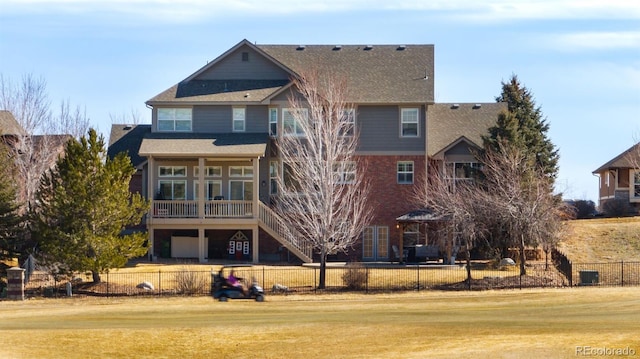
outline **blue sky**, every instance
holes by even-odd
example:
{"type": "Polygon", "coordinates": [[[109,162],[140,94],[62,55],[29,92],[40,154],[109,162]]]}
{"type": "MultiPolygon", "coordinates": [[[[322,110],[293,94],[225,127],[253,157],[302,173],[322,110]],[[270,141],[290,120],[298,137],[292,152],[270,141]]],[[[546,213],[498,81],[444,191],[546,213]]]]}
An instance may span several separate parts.
{"type": "Polygon", "coordinates": [[[435,90],[437,102],[492,102],[500,92],[501,82],[514,74],[532,91],[550,125],[549,137],[560,150],[560,170],[557,187],[568,198],[597,200],[597,180],[592,171],[640,140],[640,0],[543,0],[529,1],[507,0],[347,0],[333,1],[247,0],[122,0],[104,1],[82,0],[0,0],[0,74],[17,82],[25,74],[41,75],[47,82],[48,93],[54,106],[63,100],[85,107],[92,125],[108,137],[112,118],[137,113],[142,122],[150,122],[150,111],[143,102],[183,79],[243,39],[265,44],[435,44],[435,90]]]}

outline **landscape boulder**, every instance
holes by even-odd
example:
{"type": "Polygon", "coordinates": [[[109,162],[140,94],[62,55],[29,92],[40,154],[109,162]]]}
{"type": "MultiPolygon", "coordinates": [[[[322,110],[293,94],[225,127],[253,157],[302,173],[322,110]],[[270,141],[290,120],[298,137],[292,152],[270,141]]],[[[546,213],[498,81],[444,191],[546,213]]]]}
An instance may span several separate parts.
{"type": "Polygon", "coordinates": [[[152,283],[145,281],[136,286],[136,288],[142,289],[145,290],[154,290],[154,287],[152,283]]]}

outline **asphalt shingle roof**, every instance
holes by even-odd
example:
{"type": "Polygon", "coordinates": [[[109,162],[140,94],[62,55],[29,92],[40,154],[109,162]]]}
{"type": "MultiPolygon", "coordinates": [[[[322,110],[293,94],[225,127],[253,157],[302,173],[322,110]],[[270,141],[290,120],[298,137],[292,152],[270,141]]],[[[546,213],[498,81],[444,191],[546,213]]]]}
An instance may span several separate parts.
{"type": "Polygon", "coordinates": [[[348,80],[349,92],[347,101],[354,103],[432,103],[434,98],[434,45],[346,45],[342,46],[324,45],[308,45],[303,47],[296,45],[254,45],[244,40],[237,45],[198,71],[193,75],[149,100],[149,104],[172,102],[177,103],[246,102],[265,101],[291,83],[289,79],[256,80],[243,78],[234,79],[232,74],[220,74],[218,78],[211,78],[208,74],[205,80],[197,76],[205,73],[235,51],[242,51],[244,45],[253,49],[260,55],[294,75],[313,68],[344,75],[348,80]]]}
{"type": "Polygon", "coordinates": [[[433,156],[441,151],[463,136],[474,144],[480,147],[483,145],[482,136],[489,134],[488,129],[496,124],[499,113],[507,110],[507,103],[461,103],[457,104],[449,103],[439,103],[430,106],[427,112],[428,156],[433,156]]]}
{"type": "Polygon", "coordinates": [[[12,113],[6,110],[0,110],[0,135],[13,135],[24,134],[24,129],[20,125],[15,118],[12,113]]]}
{"type": "Polygon", "coordinates": [[[151,133],[151,125],[147,124],[143,125],[112,124],[107,155],[112,158],[117,154],[121,152],[127,152],[131,159],[133,166],[137,167],[147,159],[140,156],[139,153],[140,146],[145,135],[151,133]]]}
{"type": "Polygon", "coordinates": [[[639,142],[601,166],[597,169],[591,173],[596,174],[608,169],[623,168],[635,168],[640,162],[640,142],[639,142]]]}
{"type": "Polygon", "coordinates": [[[189,156],[205,156],[234,157],[238,156],[245,157],[264,156],[268,139],[268,133],[240,133],[218,134],[196,133],[148,133],[143,139],[139,151],[140,155],[145,156],[153,155],[156,156],[170,156],[174,157],[189,156]]]}

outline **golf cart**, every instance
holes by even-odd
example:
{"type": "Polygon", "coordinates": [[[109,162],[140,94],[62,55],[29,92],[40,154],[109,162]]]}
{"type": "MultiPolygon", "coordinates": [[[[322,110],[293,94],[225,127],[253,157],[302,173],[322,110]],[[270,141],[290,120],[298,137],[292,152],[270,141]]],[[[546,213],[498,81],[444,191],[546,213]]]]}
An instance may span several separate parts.
{"type": "Polygon", "coordinates": [[[226,301],[229,299],[254,299],[259,302],[264,301],[265,297],[264,290],[253,277],[251,283],[247,283],[243,278],[237,277],[236,278],[242,285],[235,285],[229,282],[229,275],[238,268],[252,267],[249,265],[244,265],[228,265],[222,266],[218,273],[212,272],[212,286],[211,291],[214,298],[220,301],[226,301]]]}

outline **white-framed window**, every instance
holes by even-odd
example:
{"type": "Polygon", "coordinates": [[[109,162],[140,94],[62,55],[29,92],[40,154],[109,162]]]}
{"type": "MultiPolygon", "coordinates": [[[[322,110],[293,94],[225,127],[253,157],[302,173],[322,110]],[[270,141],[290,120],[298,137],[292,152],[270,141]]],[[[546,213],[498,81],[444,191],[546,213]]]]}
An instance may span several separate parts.
{"type": "Polygon", "coordinates": [[[633,199],[638,200],[640,200],[640,170],[632,170],[632,190],[633,192],[631,194],[633,199]]]}
{"type": "Polygon", "coordinates": [[[459,180],[473,180],[480,168],[480,164],[476,162],[447,162],[445,165],[445,169],[446,177],[450,179],[459,180]]]}
{"type": "Polygon", "coordinates": [[[419,108],[401,108],[401,137],[419,137],[419,108]]]}
{"type": "Polygon", "coordinates": [[[282,178],[284,187],[285,187],[283,192],[288,192],[289,194],[296,193],[302,193],[302,188],[298,178],[295,174],[293,169],[290,163],[283,162],[282,167],[282,178]]]}
{"type": "Polygon", "coordinates": [[[229,177],[253,177],[253,167],[251,166],[230,166],[229,169],[229,177]]]}
{"type": "Polygon", "coordinates": [[[397,184],[413,184],[414,172],[414,161],[398,161],[397,164],[397,184]]]}
{"type": "Polygon", "coordinates": [[[159,180],[159,192],[162,199],[169,200],[186,200],[186,192],[187,180],[159,180]]]}
{"type": "Polygon", "coordinates": [[[270,194],[275,195],[278,193],[278,175],[279,171],[278,169],[279,165],[279,161],[270,161],[269,173],[270,181],[270,194]]]}
{"type": "Polygon", "coordinates": [[[232,123],[233,132],[244,132],[246,127],[246,123],[245,119],[246,113],[246,109],[243,107],[235,107],[232,109],[233,125],[232,123]]]}
{"type": "Polygon", "coordinates": [[[269,109],[269,130],[270,136],[275,137],[277,136],[278,132],[278,108],[272,107],[270,108],[269,109]]]}
{"type": "Polygon", "coordinates": [[[355,182],[356,174],[356,163],[353,161],[346,161],[340,162],[335,164],[333,169],[334,175],[334,180],[336,184],[351,184],[355,182]]]}
{"type": "Polygon", "coordinates": [[[192,108],[157,108],[157,131],[176,132],[188,132],[192,130],[192,108]]]}
{"type": "Polygon", "coordinates": [[[345,136],[353,136],[355,131],[355,109],[351,108],[349,109],[344,109],[342,112],[342,121],[344,121],[345,125],[344,131],[342,135],[345,136]]]}
{"type": "MultiPolygon", "coordinates": [[[[222,177],[222,166],[205,166],[205,177],[222,177]]],[[[194,169],[194,177],[199,177],[199,166],[195,166],[194,169]]]]}
{"type": "MultiPolygon", "coordinates": [[[[217,196],[222,196],[222,182],[219,180],[206,180],[205,183],[206,200],[213,200],[217,196]]],[[[199,181],[195,180],[194,183],[194,199],[199,199],[199,181]]]]}
{"type": "Polygon", "coordinates": [[[187,171],[187,167],[185,166],[159,166],[158,169],[158,173],[159,177],[186,177],[187,171]]]}
{"type": "Polygon", "coordinates": [[[283,126],[283,134],[290,136],[304,136],[304,132],[300,124],[300,121],[308,121],[308,109],[294,109],[286,108],[282,110],[283,126]]]}
{"type": "Polygon", "coordinates": [[[419,234],[419,224],[417,223],[408,223],[403,226],[403,241],[404,245],[413,245],[418,244],[419,234]]]}
{"type": "Polygon", "coordinates": [[[253,198],[253,181],[249,180],[229,180],[229,196],[230,200],[238,200],[251,201],[253,198]]]}

